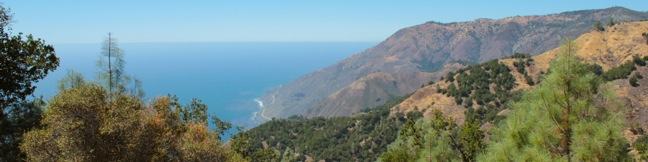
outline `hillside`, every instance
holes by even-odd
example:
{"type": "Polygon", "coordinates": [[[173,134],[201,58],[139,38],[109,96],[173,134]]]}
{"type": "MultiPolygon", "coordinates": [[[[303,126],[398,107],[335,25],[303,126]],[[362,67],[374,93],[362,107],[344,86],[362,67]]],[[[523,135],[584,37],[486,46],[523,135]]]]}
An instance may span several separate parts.
{"type": "Polygon", "coordinates": [[[235,147],[236,150],[244,150],[244,155],[251,157],[253,159],[264,159],[269,158],[268,161],[312,161],[316,160],[337,161],[375,161],[380,154],[386,150],[388,144],[396,139],[400,129],[404,123],[411,122],[421,117],[420,113],[400,114],[390,115],[390,108],[396,104],[400,103],[403,99],[396,99],[376,108],[348,117],[337,117],[327,118],[319,117],[313,118],[293,117],[285,119],[278,119],[270,121],[252,129],[237,135],[232,139],[233,143],[243,143],[243,141],[249,141],[249,143],[243,147],[235,147]]]}
{"type": "Polygon", "coordinates": [[[487,19],[479,19],[474,21],[453,23],[443,23],[431,22],[402,29],[376,46],[354,55],[336,64],[309,74],[269,92],[261,98],[265,106],[264,116],[273,117],[288,117],[294,115],[301,115],[306,117],[323,116],[347,116],[360,111],[365,108],[378,106],[393,98],[413,92],[427,82],[441,78],[445,73],[459,69],[465,64],[479,63],[493,59],[505,57],[517,52],[534,55],[555,48],[560,42],[560,36],[573,38],[590,30],[593,24],[598,21],[607,21],[611,18],[618,21],[648,19],[648,13],[634,11],[619,7],[603,9],[567,12],[542,16],[518,16],[495,20],[487,19]]]}
{"type": "Polygon", "coordinates": [[[517,53],[510,57],[470,66],[448,74],[440,81],[426,86],[418,90],[400,104],[392,108],[392,113],[397,114],[422,111],[427,119],[417,121],[416,127],[403,127],[401,132],[416,132],[408,135],[402,134],[380,158],[384,160],[408,158],[419,159],[469,159],[480,161],[536,161],[540,159],[554,159],[548,161],[558,161],[568,159],[581,159],[575,161],[627,161],[619,159],[645,159],[647,135],[645,133],[648,123],[646,119],[646,102],[648,82],[644,77],[648,72],[648,22],[640,21],[607,25],[584,34],[572,41],[565,41],[565,45],[536,56],[531,56],[517,53]],[[562,142],[564,138],[556,138],[566,134],[573,144],[567,150],[574,151],[569,153],[552,152],[554,148],[565,147],[562,142]],[[455,120],[458,125],[440,126],[434,123],[455,120]],[[535,154],[539,150],[549,150],[547,154],[535,154]],[[569,99],[555,100],[565,94],[569,99]],[[588,124],[578,125],[579,120],[588,124]],[[574,84],[576,79],[583,81],[574,84]],[[420,148],[418,143],[425,143],[420,148]],[[418,141],[412,145],[411,140],[418,141]],[[562,125],[555,128],[551,125],[562,125]],[[613,121],[606,124],[605,120],[613,121]],[[561,115],[573,113],[567,116],[561,115]]]}
{"type": "MultiPolygon", "coordinates": [[[[631,78],[635,75],[648,76],[648,68],[635,62],[645,62],[648,55],[648,37],[643,33],[648,33],[648,21],[617,24],[611,27],[607,27],[605,31],[592,31],[584,34],[574,40],[576,47],[576,55],[587,63],[600,66],[601,75],[609,81],[608,83],[622,100],[627,110],[627,118],[630,128],[640,127],[644,130],[648,129],[648,101],[648,79],[637,78],[637,85],[631,85],[631,78]]],[[[424,116],[429,116],[434,110],[438,110],[459,123],[463,122],[465,112],[468,107],[477,108],[483,106],[491,108],[495,101],[482,104],[477,104],[476,98],[480,98],[475,91],[470,92],[468,96],[461,97],[465,100],[469,98],[475,104],[470,105],[465,102],[455,103],[457,97],[449,92],[449,84],[460,85],[462,71],[470,71],[475,68],[466,68],[450,75],[453,81],[446,79],[419,89],[401,103],[393,108],[392,111],[403,113],[414,111],[424,112],[424,116]]],[[[508,93],[513,94],[531,88],[540,81],[542,81],[542,76],[546,73],[550,63],[557,55],[560,49],[553,49],[539,55],[531,57],[519,56],[497,60],[496,62],[506,66],[515,80],[513,86],[508,93]],[[530,85],[525,75],[532,81],[530,85]],[[516,67],[521,64],[521,68],[516,67]]],[[[492,113],[499,116],[506,115],[505,105],[492,113]]]]}
{"type": "MultiPolygon", "coordinates": [[[[248,149],[252,152],[267,149],[272,150],[277,155],[286,155],[286,152],[292,153],[295,158],[301,160],[317,160],[324,159],[333,161],[355,159],[362,161],[372,161],[386,149],[386,144],[394,141],[393,135],[401,133],[416,120],[410,120],[402,114],[416,114],[420,112],[427,118],[433,118],[436,112],[440,112],[459,126],[463,126],[465,116],[472,115],[480,120],[478,127],[485,132],[484,140],[489,139],[489,130],[509,113],[509,102],[518,100],[521,93],[531,89],[543,80],[543,75],[547,73],[549,62],[555,58],[560,49],[556,48],[535,56],[531,56],[518,53],[506,58],[488,61],[484,63],[472,65],[451,72],[440,80],[420,88],[403,100],[395,103],[391,102],[380,107],[372,109],[366,113],[359,113],[350,117],[316,118],[295,118],[272,120],[248,131],[244,134],[255,140],[248,149]],[[386,109],[390,111],[390,117],[385,116],[386,109]],[[363,153],[356,150],[372,150],[363,153]],[[354,151],[339,151],[343,148],[354,151]]],[[[641,135],[640,130],[648,130],[648,78],[638,79],[635,86],[631,85],[630,79],[637,74],[648,77],[648,66],[641,66],[648,61],[648,39],[643,35],[648,35],[648,21],[622,23],[607,27],[604,32],[591,30],[574,40],[577,56],[590,64],[592,68],[621,99],[626,109],[627,125],[624,134],[628,140],[633,141],[641,135]]]]}

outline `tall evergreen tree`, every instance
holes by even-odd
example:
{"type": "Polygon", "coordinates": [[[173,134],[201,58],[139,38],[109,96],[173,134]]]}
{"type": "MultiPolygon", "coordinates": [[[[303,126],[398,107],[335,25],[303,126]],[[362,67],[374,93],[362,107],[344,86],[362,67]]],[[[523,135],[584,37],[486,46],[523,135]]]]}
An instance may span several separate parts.
{"type": "Polygon", "coordinates": [[[142,87],[142,83],[136,78],[129,76],[126,72],[125,68],[126,62],[124,58],[124,51],[120,47],[116,38],[111,34],[113,33],[108,33],[108,37],[104,41],[102,45],[102,49],[101,54],[97,62],[98,72],[98,79],[102,86],[103,86],[108,90],[109,94],[118,94],[129,93],[133,95],[139,96],[140,98],[144,96],[144,93],[142,87]]]}
{"type": "Polygon", "coordinates": [[[112,37],[112,33],[108,33],[108,37],[104,41],[102,48],[101,56],[98,61],[97,65],[100,71],[98,76],[99,80],[106,89],[111,93],[116,93],[125,92],[125,88],[124,84],[128,79],[126,75],[123,75],[124,71],[125,63],[123,50],[118,46],[117,39],[112,37]]]}
{"type": "Polygon", "coordinates": [[[486,152],[480,159],[486,161],[623,161],[629,158],[627,152],[628,145],[621,133],[623,122],[619,104],[612,93],[601,87],[602,80],[592,72],[588,66],[575,57],[576,48],[573,42],[568,42],[561,47],[561,51],[557,59],[551,63],[551,71],[540,85],[524,95],[522,100],[512,104],[512,113],[495,130],[491,143],[486,152]]]}

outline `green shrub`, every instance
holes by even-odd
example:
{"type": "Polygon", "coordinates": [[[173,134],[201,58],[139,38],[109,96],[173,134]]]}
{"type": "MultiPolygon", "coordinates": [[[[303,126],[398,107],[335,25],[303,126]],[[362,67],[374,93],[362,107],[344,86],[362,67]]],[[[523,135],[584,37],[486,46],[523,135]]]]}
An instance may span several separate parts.
{"type": "Polygon", "coordinates": [[[608,21],[607,26],[610,27],[616,25],[616,21],[615,23],[614,19],[610,18],[608,21]]]}
{"type": "Polygon", "coordinates": [[[437,84],[435,88],[436,88],[436,91],[437,93],[446,94],[446,90],[445,90],[442,88],[437,84]]]}
{"type": "Polygon", "coordinates": [[[530,56],[530,55],[525,53],[517,53],[517,52],[510,56],[510,58],[526,59],[531,57],[530,56]]]}
{"type": "Polygon", "coordinates": [[[636,70],[636,67],[635,67],[633,62],[627,62],[617,67],[611,69],[603,73],[602,76],[605,80],[610,81],[620,79],[626,79],[632,72],[632,71],[636,70]]]}
{"type": "Polygon", "coordinates": [[[634,148],[638,151],[641,159],[644,160],[648,160],[648,135],[642,135],[641,137],[636,140],[634,144],[634,148]]]}
{"type": "Polygon", "coordinates": [[[605,29],[601,23],[602,22],[598,21],[594,23],[593,28],[595,30],[600,32],[605,31],[605,29]]]}
{"type": "Polygon", "coordinates": [[[535,83],[532,78],[528,75],[525,74],[524,76],[527,84],[531,86],[535,85],[535,83]]]}
{"type": "Polygon", "coordinates": [[[634,87],[638,87],[639,86],[638,81],[638,79],[642,78],[644,76],[638,75],[640,74],[635,73],[635,76],[634,74],[631,78],[630,76],[629,83],[630,85],[634,87]]]}
{"type": "Polygon", "coordinates": [[[446,82],[454,82],[454,75],[456,75],[452,72],[448,72],[450,73],[447,73],[446,77],[444,78],[446,78],[446,82]]]}
{"type": "Polygon", "coordinates": [[[587,66],[587,70],[588,69],[596,75],[599,76],[603,74],[603,70],[601,66],[597,64],[588,64],[587,66]]]}
{"type": "Polygon", "coordinates": [[[638,56],[634,55],[636,56],[633,56],[633,62],[637,65],[642,66],[646,66],[646,61],[642,59],[638,56]]]}
{"type": "Polygon", "coordinates": [[[522,59],[518,59],[517,61],[513,62],[514,67],[516,67],[516,69],[519,73],[524,74],[528,73],[526,71],[526,64],[524,60],[522,59]]]}

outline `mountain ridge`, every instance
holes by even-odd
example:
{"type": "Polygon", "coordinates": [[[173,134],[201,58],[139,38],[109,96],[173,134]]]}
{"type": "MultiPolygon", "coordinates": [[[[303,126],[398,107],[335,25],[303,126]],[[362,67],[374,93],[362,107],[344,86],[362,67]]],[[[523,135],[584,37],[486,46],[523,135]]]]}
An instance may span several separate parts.
{"type": "Polygon", "coordinates": [[[499,19],[479,19],[472,21],[449,23],[426,23],[401,29],[379,44],[362,52],[353,55],[335,64],[304,76],[290,83],[275,89],[260,98],[265,104],[266,116],[282,118],[297,115],[308,117],[322,116],[326,117],[350,115],[368,107],[375,107],[395,97],[410,93],[430,81],[439,79],[447,72],[456,70],[466,65],[504,57],[517,52],[529,53],[535,55],[557,47],[563,37],[575,37],[590,30],[594,23],[611,19],[625,21],[648,19],[648,13],[635,11],[620,7],[603,9],[575,11],[539,16],[516,16],[499,19]]]}

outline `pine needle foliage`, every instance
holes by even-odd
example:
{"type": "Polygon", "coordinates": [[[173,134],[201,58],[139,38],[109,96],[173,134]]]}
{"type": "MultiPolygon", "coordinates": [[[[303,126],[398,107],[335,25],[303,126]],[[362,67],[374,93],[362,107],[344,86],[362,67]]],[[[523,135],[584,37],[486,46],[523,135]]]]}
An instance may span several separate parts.
{"type": "Polygon", "coordinates": [[[573,42],[569,41],[562,46],[558,58],[552,62],[550,72],[541,84],[523,96],[522,100],[512,104],[512,112],[495,130],[489,146],[486,153],[479,157],[479,161],[629,161],[628,144],[622,135],[623,121],[620,104],[615,100],[615,96],[604,88],[600,88],[603,80],[591,71],[588,66],[575,57],[576,48],[573,42]]]}

